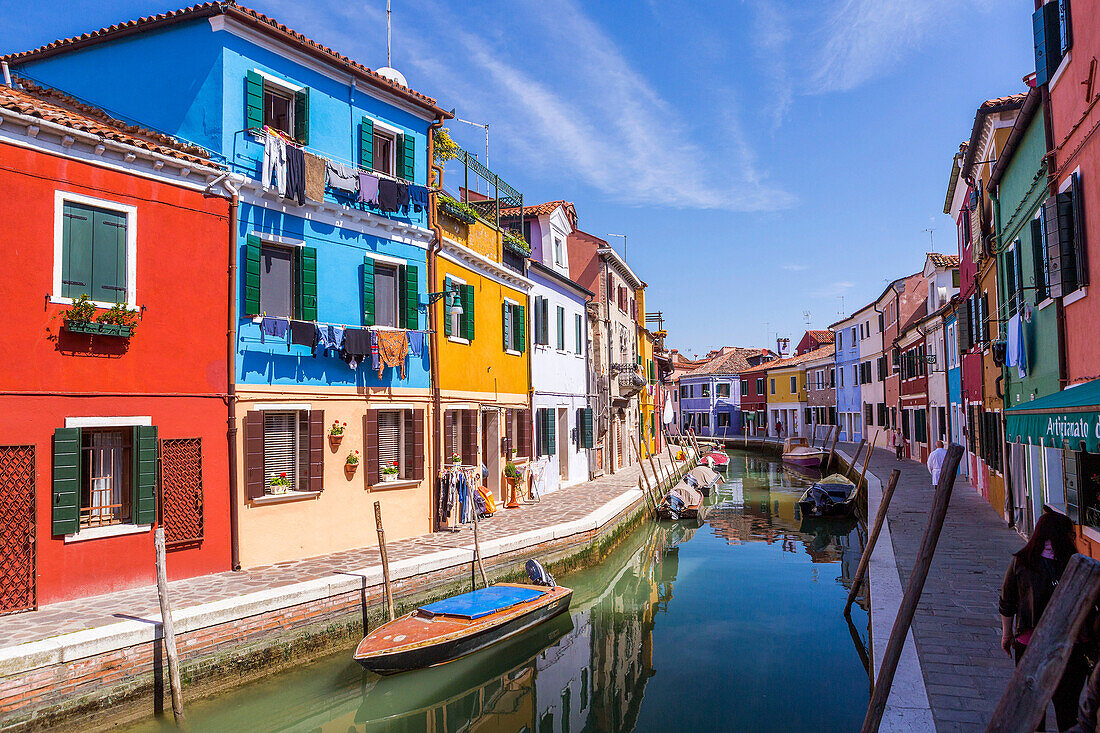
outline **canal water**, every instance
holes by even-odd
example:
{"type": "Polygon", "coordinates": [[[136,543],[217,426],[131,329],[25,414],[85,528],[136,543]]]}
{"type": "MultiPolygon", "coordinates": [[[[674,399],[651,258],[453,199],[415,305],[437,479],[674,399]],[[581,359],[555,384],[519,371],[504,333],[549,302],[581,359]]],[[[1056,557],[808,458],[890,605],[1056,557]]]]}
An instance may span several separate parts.
{"type": "MultiPolygon", "coordinates": [[[[271,730],[346,733],[373,731],[456,733],[463,731],[578,733],[582,731],[858,731],[868,702],[869,682],[867,668],[868,614],[854,606],[850,624],[841,611],[867,534],[861,521],[802,524],[796,502],[808,481],[771,459],[732,450],[727,482],[707,499],[711,506],[706,523],[647,523],[627,537],[603,564],[556,579],[575,590],[569,613],[518,638],[441,667],[381,679],[352,662],[350,649],[309,665],[187,706],[188,728],[193,731],[271,730]]],[[[157,730],[163,722],[148,721],[134,730],[157,730]]]]}

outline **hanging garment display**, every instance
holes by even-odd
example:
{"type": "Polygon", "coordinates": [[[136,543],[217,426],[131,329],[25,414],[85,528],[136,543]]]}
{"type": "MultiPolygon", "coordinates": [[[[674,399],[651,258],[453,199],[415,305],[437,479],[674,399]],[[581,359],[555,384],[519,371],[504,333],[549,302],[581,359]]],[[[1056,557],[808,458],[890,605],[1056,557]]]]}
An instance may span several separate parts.
{"type": "Polygon", "coordinates": [[[359,363],[363,363],[371,353],[371,330],[363,328],[349,328],[345,330],[343,352],[345,360],[351,368],[356,369],[359,363]]]}
{"type": "Polygon", "coordinates": [[[378,192],[377,201],[378,205],[383,211],[390,212],[396,212],[401,205],[401,201],[403,197],[402,190],[404,188],[404,197],[407,203],[408,192],[407,191],[407,185],[388,179],[380,179],[378,182],[378,192]]]}
{"type": "Polygon", "coordinates": [[[413,206],[414,210],[418,212],[428,207],[428,202],[429,191],[425,186],[415,185],[408,185],[409,201],[413,206]]]}
{"type": "Polygon", "coordinates": [[[265,132],[265,140],[261,176],[262,184],[265,189],[271,189],[273,184],[277,187],[278,193],[282,196],[286,196],[287,158],[286,154],[287,148],[286,142],[280,137],[270,132],[265,132]]]}
{"type": "Polygon", "coordinates": [[[286,149],[287,171],[287,184],[285,198],[296,201],[300,206],[305,204],[304,157],[304,152],[299,148],[290,144],[286,149]]]}
{"type": "Polygon", "coordinates": [[[318,202],[323,201],[325,189],[326,171],[326,165],[324,159],[307,152],[304,156],[304,192],[306,197],[318,202]]]}
{"type": "Polygon", "coordinates": [[[315,345],[316,340],[317,328],[313,322],[293,320],[290,323],[290,336],[289,343],[293,345],[301,345],[311,347],[315,345]]]}
{"type": "Polygon", "coordinates": [[[314,357],[325,354],[329,349],[337,351],[342,351],[344,340],[344,327],[335,325],[318,325],[316,328],[316,339],[314,349],[314,357]]]}
{"type": "Polygon", "coordinates": [[[421,358],[427,345],[426,333],[420,331],[406,331],[408,342],[409,355],[415,358],[421,358]]]}
{"type": "Polygon", "coordinates": [[[381,378],[384,367],[400,367],[400,379],[406,379],[406,358],[409,353],[409,345],[405,331],[376,331],[379,357],[378,370],[378,377],[381,378]]]}
{"type": "Polygon", "coordinates": [[[326,161],[327,182],[329,186],[335,190],[348,195],[354,196],[358,194],[360,178],[358,169],[347,165],[326,161]]]}
{"type": "Polygon", "coordinates": [[[263,317],[260,325],[261,331],[260,342],[265,343],[265,336],[271,336],[279,338],[285,338],[288,331],[289,323],[287,319],[270,317],[263,317]]]}
{"type": "Polygon", "coordinates": [[[358,202],[368,204],[374,206],[378,206],[379,192],[379,178],[373,175],[365,172],[358,173],[358,202]]]}

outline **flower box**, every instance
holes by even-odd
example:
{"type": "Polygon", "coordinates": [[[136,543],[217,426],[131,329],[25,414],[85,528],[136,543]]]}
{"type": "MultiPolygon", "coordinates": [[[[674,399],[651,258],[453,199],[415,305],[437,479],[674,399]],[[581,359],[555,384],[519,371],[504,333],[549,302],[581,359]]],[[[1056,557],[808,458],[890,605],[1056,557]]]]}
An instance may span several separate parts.
{"type": "Polygon", "coordinates": [[[134,326],[128,325],[111,324],[92,322],[87,322],[65,321],[65,329],[72,333],[79,333],[83,334],[111,336],[127,338],[132,335],[134,326]]]}
{"type": "Polygon", "coordinates": [[[380,481],[384,483],[389,482],[393,482],[398,480],[398,473],[394,472],[395,473],[380,473],[380,481]]]}

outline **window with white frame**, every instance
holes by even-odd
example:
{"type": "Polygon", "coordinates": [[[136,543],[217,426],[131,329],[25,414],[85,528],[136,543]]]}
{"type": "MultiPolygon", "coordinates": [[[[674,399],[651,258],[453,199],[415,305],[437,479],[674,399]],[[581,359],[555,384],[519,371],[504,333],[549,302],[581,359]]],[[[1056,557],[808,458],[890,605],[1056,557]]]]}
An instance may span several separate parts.
{"type": "Polygon", "coordinates": [[[373,134],[373,156],[372,167],[374,171],[393,176],[395,175],[396,134],[382,129],[375,124],[373,134]]]}
{"type": "Polygon", "coordinates": [[[58,191],[55,200],[55,251],[53,296],[68,300],[75,300],[86,294],[91,301],[110,306],[119,303],[136,306],[136,207],[71,193],[58,191]]]}
{"type": "Polygon", "coordinates": [[[263,119],[264,125],[281,131],[292,137],[295,135],[295,92],[279,85],[266,78],[263,84],[263,119]]]}
{"type": "Polygon", "coordinates": [[[553,236],[554,246],[553,248],[554,252],[554,264],[560,266],[565,266],[564,247],[562,239],[557,236],[553,236]]]}
{"type": "Polygon", "coordinates": [[[132,441],[133,429],[102,429],[85,429],[81,431],[81,488],[79,526],[84,528],[129,522],[131,516],[132,472],[132,441]]]}
{"type": "Polygon", "coordinates": [[[386,410],[378,412],[378,456],[380,472],[383,468],[389,467],[398,468],[398,478],[405,478],[404,443],[404,423],[402,411],[395,411],[386,410]]]}
{"type": "Polygon", "coordinates": [[[263,460],[266,493],[272,493],[276,486],[285,486],[287,491],[308,491],[309,439],[309,420],[307,411],[264,411],[263,416],[264,423],[263,460]]]}

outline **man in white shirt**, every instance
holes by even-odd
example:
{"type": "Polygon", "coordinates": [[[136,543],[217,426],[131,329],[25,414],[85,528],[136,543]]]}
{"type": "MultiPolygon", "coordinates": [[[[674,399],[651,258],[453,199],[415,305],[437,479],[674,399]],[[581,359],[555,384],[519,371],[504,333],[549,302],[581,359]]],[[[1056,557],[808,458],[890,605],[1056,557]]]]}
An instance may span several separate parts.
{"type": "Polygon", "coordinates": [[[931,476],[932,485],[937,486],[939,481],[942,465],[947,453],[944,447],[944,442],[940,440],[936,442],[936,447],[930,454],[926,464],[931,476]]]}

